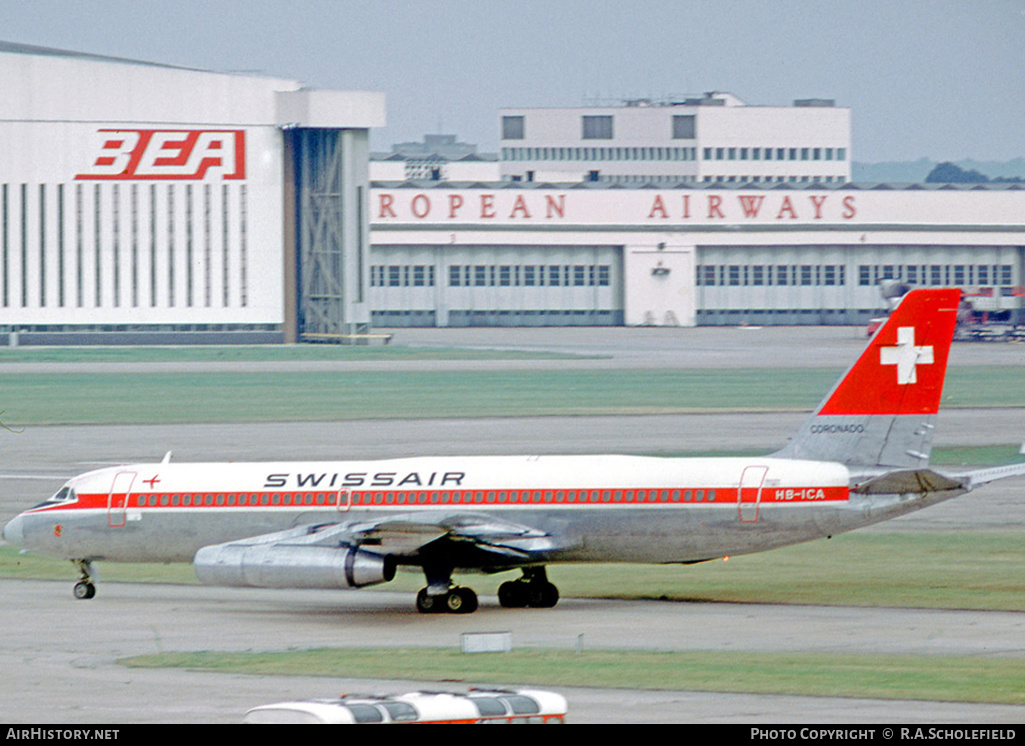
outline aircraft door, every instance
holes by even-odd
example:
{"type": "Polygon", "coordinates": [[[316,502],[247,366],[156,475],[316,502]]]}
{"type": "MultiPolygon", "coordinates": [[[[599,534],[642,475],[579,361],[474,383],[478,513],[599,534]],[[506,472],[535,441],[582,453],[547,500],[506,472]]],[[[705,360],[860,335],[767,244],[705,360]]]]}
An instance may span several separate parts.
{"type": "Polygon", "coordinates": [[[347,489],[339,489],[336,495],[336,505],[338,512],[348,512],[351,507],[351,490],[347,489]]]}
{"type": "Polygon", "coordinates": [[[764,466],[748,466],[743,470],[738,491],[738,517],[741,522],[753,523],[758,521],[761,495],[768,467],[764,466]]]}
{"type": "Polygon", "coordinates": [[[110,527],[118,528],[126,526],[126,513],[131,492],[137,473],[132,471],[120,471],[114,477],[108,496],[108,523],[110,527]]]}

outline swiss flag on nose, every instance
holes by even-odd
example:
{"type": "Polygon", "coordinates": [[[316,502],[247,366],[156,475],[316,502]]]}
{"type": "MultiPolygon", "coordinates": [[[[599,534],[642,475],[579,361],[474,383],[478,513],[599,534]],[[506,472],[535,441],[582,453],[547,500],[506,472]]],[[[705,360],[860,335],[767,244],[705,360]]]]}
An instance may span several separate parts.
{"type": "Polygon", "coordinates": [[[875,336],[864,353],[832,392],[818,413],[824,415],[854,415],[933,414],[938,411],[961,291],[955,288],[913,290],[909,292],[875,336]]]}

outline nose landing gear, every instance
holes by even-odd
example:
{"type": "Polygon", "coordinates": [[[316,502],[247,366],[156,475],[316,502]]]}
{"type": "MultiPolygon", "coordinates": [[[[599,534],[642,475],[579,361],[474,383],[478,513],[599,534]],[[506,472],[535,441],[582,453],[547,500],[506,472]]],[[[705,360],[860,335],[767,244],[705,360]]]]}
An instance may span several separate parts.
{"type": "Polygon", "coordinates": [[[76,560],[75,563],[78,567],[80,572],[80,578],[73,588],[73,594],[75,599],[82,600],[94,598],[96,590],[93,580],[93,570],[91,561],[87,560],[76,560]]]}

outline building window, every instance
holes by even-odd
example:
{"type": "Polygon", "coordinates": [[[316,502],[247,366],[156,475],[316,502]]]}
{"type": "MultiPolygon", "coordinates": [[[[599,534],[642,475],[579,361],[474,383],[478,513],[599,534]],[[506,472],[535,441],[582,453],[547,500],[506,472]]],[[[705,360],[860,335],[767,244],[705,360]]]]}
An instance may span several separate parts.
{"type": "Polygon", "coordinates": [[[521,115],[519,116],[502,116],[502,140],[520,140],[524,139],[525,127],[525,117],[521,115]]]}
{"type": "Polygon", "coordinates": [[[672,139],[696,139],[696,119],[695,115],[674,115],[672,122],[672,139]]]}
{"type": "Polygon", "coordinates": [[[588,140],[601,139],[613,139],[613,117],[610,115],[584,115],[582,118],[582,139],[588,140]]]}

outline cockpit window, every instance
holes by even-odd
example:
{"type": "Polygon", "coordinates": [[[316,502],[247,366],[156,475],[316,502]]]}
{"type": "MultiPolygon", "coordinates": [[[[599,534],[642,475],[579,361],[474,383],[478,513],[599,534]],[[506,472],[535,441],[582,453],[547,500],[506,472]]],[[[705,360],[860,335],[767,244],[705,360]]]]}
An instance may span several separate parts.
{"type": "Polygon", "coordinates": [[[57,503],[72,502],[76,500],[77,496],[74,490],[66,486],[64,486],[54,495],[50,498],[48,502],[53,503],[57,503]]]}

